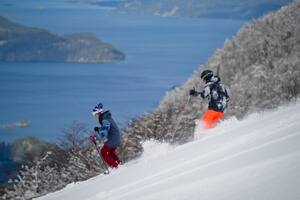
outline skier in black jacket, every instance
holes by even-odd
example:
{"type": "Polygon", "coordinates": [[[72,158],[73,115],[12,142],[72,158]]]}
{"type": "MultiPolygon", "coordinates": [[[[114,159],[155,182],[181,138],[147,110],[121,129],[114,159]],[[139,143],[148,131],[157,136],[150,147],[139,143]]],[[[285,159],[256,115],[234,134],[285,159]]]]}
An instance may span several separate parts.
{"type": "Polygon", "coordinates": [[[213,74],[214,73],[210,70],[204,70],[201,74],[201,79],[205,82],[205,86],[203,87],[202,91],[199,92],[195,90],[194,89],[190,90],[190,95],[195,96],[199,96],[204,99],[206,99],[205,98],[209,100],[208,109],[203,115],[202,117],[202,121],[204,126],[204,128],[212,128],[216,126],[216,124],[223,116],[228,104],[229,98],[228,94],[224,86],[220,83],[221,79],[217,76],[213,74]]]}

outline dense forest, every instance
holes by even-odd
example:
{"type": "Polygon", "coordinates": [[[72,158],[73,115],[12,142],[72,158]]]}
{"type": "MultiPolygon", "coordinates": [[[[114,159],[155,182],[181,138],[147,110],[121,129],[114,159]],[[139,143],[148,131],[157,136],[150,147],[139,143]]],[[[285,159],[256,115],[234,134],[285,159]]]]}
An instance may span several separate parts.
{"type": "MultiPolygon", "coordinates": [[[[151,139],[168,142],[174,144],[181,144],[189,141],[192,137],[195,125],[194,120],[198,118],[206,107],[206,102],[202,102],[199,98],[189,97],[189,90],[196,86],[196,90],[204,86],[199,76],[204,69],[210,69],[217,72],[228,89],[231,97],[228,112],[225,114],[227,118],[232,117],[240,119],[254,112],[262,112],[269,109],[275,109],[279,106],[297,101],[300,94],[300,3],[295,2],[263,17],[243,26],[233,39],[225,41],[223,48],[217,50],[213,56],[202,66],[182,85],[167,93],[157,108],[153,111],[131,121],[123,131],[124,141],[122,148],[118,152],[124,162],[137,158],[143,151],[142,142],[151,139]],[[186,105],[186,110],[181,108],[186,105]]],[[[97,151],[85,142],[88,134],[87,128],[81,124],[74,124],[65,134],[64,142],[57,144],[55,150],[44,151],[29,165],[20,172],[18,183],[15,184],[13,189],[6,191],[5,198],[10,199],[28,199],[48,193],[59,189],[71,182],[85,180],[104,171],[105,170],[98,167],[103,163],[97,157],[97,151]]]]}

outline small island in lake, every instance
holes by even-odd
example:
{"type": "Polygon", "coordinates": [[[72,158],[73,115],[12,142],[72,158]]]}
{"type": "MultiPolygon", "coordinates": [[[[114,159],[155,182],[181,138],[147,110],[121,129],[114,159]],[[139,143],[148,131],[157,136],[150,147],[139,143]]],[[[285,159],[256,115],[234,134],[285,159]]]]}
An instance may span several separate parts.
{"type": "Polygon", "coordinates": [[[44,29],[34,28],[21,25],[13,22],[4,17],[0,17],[0,61],[13,61],[48,62],[69,62],[92,63],[105,63],[125,60],[125,54],[111,45],[103,42],[97,38],[95,34],[91,33],[78,33],[63,35],[54,34],[44,29]]]}
{"type": "Polygon", "coordinates": [[[18,127],[22,127],[23,128],[27,127],[32,123],[28,120],[26,120],[22,119],[24,120],[19,120],[14,124],[18,127]]]}

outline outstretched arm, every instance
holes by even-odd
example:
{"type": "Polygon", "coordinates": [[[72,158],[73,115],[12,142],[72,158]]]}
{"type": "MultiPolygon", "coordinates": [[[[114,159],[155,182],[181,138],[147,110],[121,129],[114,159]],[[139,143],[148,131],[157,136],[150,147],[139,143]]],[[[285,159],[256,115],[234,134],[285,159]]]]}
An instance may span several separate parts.
{"type": "Polygon", "coordinates": [[[107,120],[103,120],[102,122],[102,126],[98,133],[99,134],[96,134],[97,139],[100,140],[107,140],[108,132],[110,128],[111,123],[107,120]]]}
{"type": "Polygon", "coordinates": [[[101,128],[99,135],[101,135],[105,137],[107,137],[108,133],[108,132],[110,128],[111,123],[107,120],[103,120],[102,122],[103,126],[101,128]]]}
{"type": "Polygon", "coordinates": [[[103,120],[101,124],[103,125],[100,127],[96,127],[95,126],[94,131],[98,133],[97,134],[90,136],[89,140],[93,142],[97,140],[101,141],[102,140],[106,141],[107,140],[108,132],[110,128],[111,123],[107,120],[103,120]]]}
{"type": "Polygon", "coordinates": [[[209,94],[210,90],[209,92],[209,87],[205,87],[202,91],[199,92],[194,89],[190,90],[190,95],[193,96],[198,97],[199,96],[203,98],[206,98],[209,94]]]}
{"type": "Polygon", "coordinates": [[[200,93],[199,91],[201,97],[204,99],[204,98],[208,98],[210,94],[210,88],[207,84],[200,93]]]}

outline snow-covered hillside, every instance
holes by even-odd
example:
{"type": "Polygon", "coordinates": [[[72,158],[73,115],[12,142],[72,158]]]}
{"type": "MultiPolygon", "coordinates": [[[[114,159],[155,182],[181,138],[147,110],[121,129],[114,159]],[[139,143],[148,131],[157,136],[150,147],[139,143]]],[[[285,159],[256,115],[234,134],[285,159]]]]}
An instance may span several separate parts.
{"type": "Polygon", "coordinates": [[[300,200],[300,103],[284,107],[275,111],[262,114],[254,114],[240,122],[234,119],[226,120],[216,128],[206,132],[204,138],[176,147],[172,147],[166,144],[158,144],[154,142],[145,143],[145,151],[142,157],[124,165],[117,170],[112,171],[110,175],[100,175],[84,182],[69,185],[63,190],[38,198],[38,200],[122,200],[181,200],[186,199],[191,200],[195,199],[208,200],[222,199],[227,200],[245,200],[249,199],[260,200],[300,200]]]}

